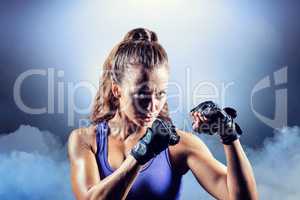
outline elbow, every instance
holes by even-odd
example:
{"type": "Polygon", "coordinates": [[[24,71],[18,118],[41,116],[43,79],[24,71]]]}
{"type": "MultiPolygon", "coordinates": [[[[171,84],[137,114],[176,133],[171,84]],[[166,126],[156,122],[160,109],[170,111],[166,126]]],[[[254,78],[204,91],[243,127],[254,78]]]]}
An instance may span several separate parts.
{"type": "Polygon", "coordinates": [[[239,198],[236,199],[240,200],[257,200],[259,199],[255,196],[251,194],[246,194],[244,195],[240,195],[239,198]]]}
{"type": "Polygon", "coordinates": [[[251,200],[258,200],[259,198],[258,197],[258,193],[256,189],[253,190],[249,191],[248,190],[247,198],[251,200]]]}
{"type": "Polygon", "coordinates": [[[96,191],[94,187],[90,187],[87,192],[84,199],[82,200],[102,200],[109,199],[105,196],[105,192],[103,188],[97,188],[97,189],[96,191]]]}
{"type": "Polygon", "coordinates": [[[84,199],[85,200],[111,200],[120,199],[119,194],[116,192],[112,192],[106,187],[101,186],[100,188],[98,184],[97,187],[93,187],[95,186],[89,188],[84,199]]]}
{"type": "Polygon", "coordinates": [[[258,194],[256,190],[250,190],[246,189],[242,190],[244,189],[241,190],[233,191],[231,196],[229,199],[232,200],[258,200],[258,194]]]}
{"type": "Polygon", "coordinates": [[[258,196],[256,194],[252,193],[245,193],[247,194],[242,194],[238,196],[240,197],[235,199],[242,200],[258,200],[258,196]]]}
{"type": "Polygon", "coordinates": [[[256,184],[249,184],[242,183],[235,185],[235,187],[228,188],[228,194],[229,200],[258,200],[258,194],[256,184]]]}
{"type": "Polygon", "coordinates": [[[98,188],[100,187],[95,188],[94,186],[90,186],[92,187],[88,187],[83,193],[83,191],[79,192],[75,190],[74,193],[73,193],[76,200],[103,200],[108,199],[105,195],[105,190],[104,192],[103,188],[98,188]]]}
{"type": "Polygon", "coordinates": [[[242,198],[242,199],[257,200],[259,199],[258,196],[257,186],[255,181],[254,179],[244,188],[244,192],[246,193],[246,198],[242,198]]]}
{"type": "Polygon", "coordinates": [[[258,200],[258,194],[256,182],[254,178],[252,178],[245,180],[241,180],[235,183],[233,187],[230,187],[229,192],[230,200],[258,200]]]}

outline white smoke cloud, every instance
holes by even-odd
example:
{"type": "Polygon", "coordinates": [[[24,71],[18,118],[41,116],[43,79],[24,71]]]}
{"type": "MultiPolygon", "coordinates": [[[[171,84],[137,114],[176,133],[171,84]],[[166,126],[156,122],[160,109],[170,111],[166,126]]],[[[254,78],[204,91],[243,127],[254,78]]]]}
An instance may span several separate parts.
{"type": "Polygon", "coordinates": [[[300,131],[299,127],[288,127],[275,131],[274,138],[267,139],[264,143],[264,147],[261,151],[256,151],[251,149],[247,151],[249,155],[249,157],[253,164],[259,191],[261,199],[265,199],[280,200],[284,199],[289,200],[296,200],[300,199],[299,183],[300,177],[300,131]]]}
{"type": "Polygon", "coordinates": [[[14,132],[0,137],[0,153],[8,153],[14,151],[24,151],[30,153],[37,152],[40,154],[51,156],[55,156],[53,154],[62,149],[63,145],[59,142],[59,138],[55,135],[47,131],[42,131],[35,127],[27,125],[22,125],[14,132]]]}
{"type": "MultiPolygon", "coordinates": [[[[29,200],[41,199],[45,200],[49,199],[74,199],[71,190],[69,172],[69,165],[66,156],[66,149],[57,139],[54,135],[46,131],[41,131],[34,127],[21,125],[19,129],[12,133],[5,136],[0,137],[0,200],[13,199],[31,199],[29,200]]],[[[253,167],[258,187],[260,199],[265,200],[280,200],[284,199],[291,200],[296,200],[300,198],[300,193],[298,183],[300,179],[300,131],[299,127],[288,127],[276,131],[273,138],[266,139],[262,149],[257,149],[245,148],[247,154],[253,167]]],[[[213,198],[200,187],[190,171],[183,177],[182,199],[204,199],[208,200],[213,198]]],[[[224,161],[224,155],[222,147],[216,138],[203,136],[203,139],[209,147],[213,153],[219,160],[224,161]]]]}
{"type": "Polygon", "coordinates": [[[37,128],[28,126],[21,125],[16,131],[5,136],[0,137],[0,200],[24,199],[33,200],[73,199],[71,191],[69,173],[69,165],[66,159],[66,149],[57,139],[54,135],[46,131],[41,131],[37,128]]]}
{"type": "MultiPolygon", "coordinates": [[[[265,140],[263,148],[257,150],[245,147],[248,157],[253,167],[254,172],[258,188],[259,195],[261,200],[296,200],[300,199],[299,181],[300,179],[300,131],[299,127],[287,127],[275,131],[274,137],[265,140]]],[[[214,199],[205,192],[199,185],[191,172],[184,176],[182,193],[183,195],[183,199],[214,199]]],[[[218,159],[224,160],[220,147],[221,145],[205,137],[204,140],[218,159]]]]}

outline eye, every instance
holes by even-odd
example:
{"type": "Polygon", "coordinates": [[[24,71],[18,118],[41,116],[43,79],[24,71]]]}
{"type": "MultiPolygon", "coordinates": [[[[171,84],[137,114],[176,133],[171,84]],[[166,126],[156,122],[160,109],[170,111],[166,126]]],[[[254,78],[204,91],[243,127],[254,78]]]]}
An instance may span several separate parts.
{"type": "Polygon", "coordinates": [[[149,95],[145,93],[136,93],[132,96],[135,98],[140,99],[146,99],[149,95]]]}
{"type": "Polygon", "coordinates": [[[166,96],[166,92],[165,91],[162,91],[158,92],[156,96],[157,96],[158,99],[161,99],[165,97],[166,96]]]}

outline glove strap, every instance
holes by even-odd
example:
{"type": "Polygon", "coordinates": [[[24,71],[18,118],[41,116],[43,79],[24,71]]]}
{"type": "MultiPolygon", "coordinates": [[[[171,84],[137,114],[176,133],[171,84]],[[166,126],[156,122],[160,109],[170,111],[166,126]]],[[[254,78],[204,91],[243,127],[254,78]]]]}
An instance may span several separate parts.
{"type": "Polygon", "coordinates": [[[150,141],[151,139],[152,131],[149,127],[147,131],[147,132],[143,138],[137,143],[131,151],[130,153],[137,161],[140,165],[142,165],[148,162],[151,158],[155,157],[155,153],[153,152],[149,146],[150,141]]]}
{"type": "Polygon", "coordinates": [[[149,147],[142,141],[139,141],[131,151],[130,154],[137,160],[138,164],[142,165],[148,162],[151,158],[155,157],[155,154],[149,151],[149,147]]]}
{"type": "Polygon", "coordinates": [[[221,142],[225,145],[231,145],[233,142],[234,141],[238,139],[239,139],[239,135],[235,134],[231,134],[233,135],[226,135],[220,136],[221,140],[221,142]]]}

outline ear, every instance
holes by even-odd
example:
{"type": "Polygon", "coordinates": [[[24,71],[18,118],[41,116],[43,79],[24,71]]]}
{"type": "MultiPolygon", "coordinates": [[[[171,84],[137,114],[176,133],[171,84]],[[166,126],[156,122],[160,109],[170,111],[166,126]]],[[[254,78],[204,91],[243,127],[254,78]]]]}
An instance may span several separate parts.
{"type": "Polygon", "coordinates": [[[112,92],[114,96],[114,97],[119,98],[121,97],[121,89],[119,85],[113,82],[112,83],[112,92]]]}

